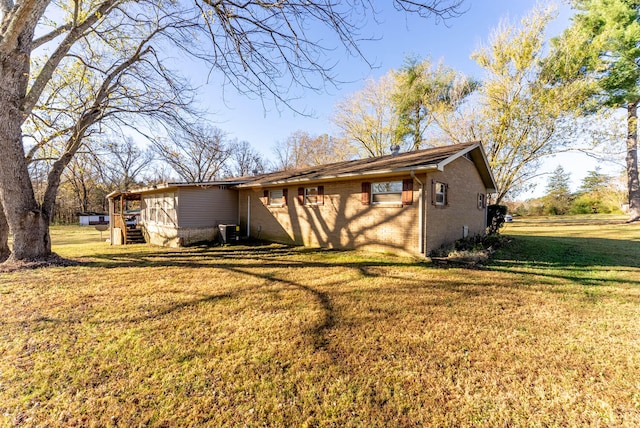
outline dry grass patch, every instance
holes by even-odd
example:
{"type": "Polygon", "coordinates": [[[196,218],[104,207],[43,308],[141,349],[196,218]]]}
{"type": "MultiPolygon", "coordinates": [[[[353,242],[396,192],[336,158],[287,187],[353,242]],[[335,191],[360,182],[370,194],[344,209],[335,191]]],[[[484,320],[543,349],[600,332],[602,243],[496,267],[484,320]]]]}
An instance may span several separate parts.
{"type": "MultiPolygon", "coordinates": [[[[527,250],[567,248],[535,235],[533,230],[514,233],[514,246],[500,251],[491,265],[484,270],[443,269],[388,255],[289,248],[282,246],[170,249],[143,246],[109,247],[92,239],[71,239],[67,229],[58,229],[69,241],[55,250],[64,257],[85,259],[84,265],[0,274],[0,421],[9,426],[191,426],[429,426],[528,425],[640,425],[640,340],[636,332],[640,321],[640,267],[637,262],[613,264],[605,256],[599,265],[584,266],[575,261],[592,258],[591,248],[573,247],[574,263],[565,263],[527,250]]],[[[640,229],[627,228],[621,245],[639,249],[640,229]]],[[[604,237],[618,225],[600,225],[604,237]]]]}

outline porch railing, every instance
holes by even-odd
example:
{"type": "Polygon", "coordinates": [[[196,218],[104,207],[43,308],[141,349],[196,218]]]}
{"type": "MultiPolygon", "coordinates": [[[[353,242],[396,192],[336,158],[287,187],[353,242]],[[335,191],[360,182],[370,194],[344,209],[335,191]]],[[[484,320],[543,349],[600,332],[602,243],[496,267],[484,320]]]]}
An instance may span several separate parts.
{"type": "Polygon", "coordinates": [[[114,217],[114,227],[120,229],[122,234],[123,244],[126,244],[127,240],[127,229],[125,220],[123,215],[121,214],[115,214],[114,217]]]}

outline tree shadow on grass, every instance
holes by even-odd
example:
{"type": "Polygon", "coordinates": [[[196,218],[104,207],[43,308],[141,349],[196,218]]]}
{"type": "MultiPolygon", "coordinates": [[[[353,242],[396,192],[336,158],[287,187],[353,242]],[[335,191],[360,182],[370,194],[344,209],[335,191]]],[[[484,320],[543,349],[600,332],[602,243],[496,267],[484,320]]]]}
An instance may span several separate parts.
{"type": "MultiPolygon", "coordinates": [[[[344,279],[324,281],[319,288],[300,279],[290,271],[299,269],[340,267],[354,271],[356,277],[367,278],[380,276],[384,273],[375,269],[390,266],[414,266],[412,259],[396,259],[375,254],[357,253],[347,250],[320,249],[281,245],[218,247],[203,246],[173,249],[140,245],[90,255],[79,264],[83,267],[103,269],[126,269],[134,282],[137,269],[147,269],[172,267],[189,270],[206,269],[210,271],[204,275],[215,275],[216,270],[228,271],[238,276],[262,280],[255,284],[234,288],[218,294],[201,294],[184,301],[174,301],[152,307],[139,314],[126,314],[102,320],[87,318],[87,322],[99,324],[136,323],[159,319],[176,312],[209,303],[221,303],[227,300],[239,298],[248,293],[256,293],[262,288],[276,286],[292,287],[309,296],[307,300],[319,309],[319,318],[301,333],[308,344],[316,350],[330,350],[330,331],[335,325],[336,309],[329,293],[322,288],[334,289],[344,283],[344,279]]],[[[45,316],[31,320],[39,323],[78,322],[76,317],[53,319],[45,316]]]]}
{"type": "MultiPolygon", "coordinates": [[[[563,237],[549,236],[517,236],[508,245],[498,251],[487,265],[487,269],[498,271],[570,280],[582,285],[594,286],[605,285],[612,285],[622,281],[615,278],[605,278],[606,274],[613,272],[622,274],[633,272],[640,268],[640,242],[636,240],[622,240],[598,238],[563,237]]],[[[640,286],[640,280],[632,280],[626,279],[622,282],[640,286]]]]}
{"type": "Polygon", "coordinates": [[[136,268],[153,267],[222,268],[229,263],[241,264],[245,261],[253,266],[286,267],[325,267],[340,266],[361,268],[363,274],[367,274],[367,268],[377,266],[410,266],[416,264],[412,259],[402,258],[394,259],[373,254],[369,256],[357,253],[352,250],[343,250],[316,248],[282,245],[266,245],[268,246],[198,247],[188,247],[179,249],[153,248],[150,252],[147,247],[142,251],[138,248],[133,248],[129,251],[122,251],[93,254],[82,265],[87,267],[108,268],[136,268]],[[342,256],[345,261],[336,260],[342,256]],[[301,255],[304,259],[295,259],[301,255]],[[315,259],[310,261],[309,256],[315,259]],[[346,261],[350,259],[356,261],[346,261]]]}

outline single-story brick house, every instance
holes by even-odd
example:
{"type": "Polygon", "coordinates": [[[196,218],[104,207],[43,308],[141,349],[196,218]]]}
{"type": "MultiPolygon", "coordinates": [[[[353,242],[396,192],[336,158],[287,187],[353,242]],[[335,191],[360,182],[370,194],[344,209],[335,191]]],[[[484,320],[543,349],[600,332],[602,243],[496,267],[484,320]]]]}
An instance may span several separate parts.
{"type": "MultiPolygon", "coordinates": [[[[427,255],[433,250],[467,236],[481,235],[485,231],[487,211],[486,207],[487,195],[496,192],[496,185],[481,143],[472,142],[379,157],[348,161],[291,171],[277,172],[222,182],[198,184],[169,184],[125,194],[112,193],[109,197],[117,219],[117,205],[133,195],[142,199],[139,226],[148,242],[163,245],[183,245],[214,237],[219,224],[235,223],[239,225],[242,235],[282,243],[333,248],[356,248],[413,255],[427,255]],[[207,229],[202,234],[196,233],[199,228],[207,229]]],[[[118,226],[112,221],[112,229],[118,226]]]]}
{"type": "Polygon", "coordinates": [[[241,229],[249,236],[284,243],[335,248],[357,248],[417,255],[427,255],[433,250],[464,237],[484,234],[487,214],[486,203],[488,194],[496,192],[497,187],[481,144],[474,142],[415,151],[394,155],[343,162],[289,172],[279,172],[264,175],[237,185],[239,193],[239,215],[241,229]]]}

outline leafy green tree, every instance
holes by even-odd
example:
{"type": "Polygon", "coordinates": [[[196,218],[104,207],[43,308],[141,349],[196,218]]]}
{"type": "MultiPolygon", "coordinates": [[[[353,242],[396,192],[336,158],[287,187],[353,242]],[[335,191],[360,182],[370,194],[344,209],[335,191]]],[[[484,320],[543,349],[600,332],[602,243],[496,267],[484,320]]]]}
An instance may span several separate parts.
{"type": "Polygon", "coordinates": [[[454,110],[471,93],[476,89],[478,83],[451,69],[440,64],[434,67],[428,59],[420,61],[415,58],[408,58],[401,70],[391,70],[377,81],[371,80],[367,81],[363,89],[354,93],[336,105],[333,121],[342,131],[344,138],[354,146],[361,156],[377,156],[388,154],[393,146],[397,146],[406,151],[421,149],[428,127],[437,122],[440,114],[454,110]]]}
{"type": "Polygon", "coordinates": [[[575,114],[584,97],[580,82],[568,82],[562,85],[550,85],[549,73],[546,69],[545,29],[556,13],[550,9],[535,9],[518,23],[503,22],[492,34],[487,45],[481,47],[471,55],[483,69],[485,74],[475,100],[466,107],[455,111],[447,119],[441,122],[441,127],[452,141],[479,140],[483,142],[499,191],[494,202],[499,203],[508,195],[512,197],[534,186],[534,179],[540,176],[539,165],[544,158],[569,148],[570,141],[564,137],[566,119],[575,114]]]}
{"type": "Polygon", "coordinates": [[[611,181],[611,177],[605,174],[600,173],[599,167],[594,170],[589,171],[583,180],[579,189],[579,192],[584,193],[600,193],[606,190],[609,186],[611,181]]]}
{"type": "Polygon", "coordinates": [[[544,204],[546,213],[553,215],[564,215],[569,211],[571,200],[571,192],[569,187],[570,177],[570,173],[566,172],[562,166],[558,166],[553,172],[548,181],[546,189],[545,203],[544,204]]]}
{"type": "Polygon", "coordinates": [[[596,83],[592,93],[592,100],[602,106],[627,109],[626,166],[630,221],[640,221],[640,184],[638,174],[637,108],[640,100],[640,6],[637,0],[574,0],[573,5],[577,12],[573,18],[573,25],[562,34],[554,43],[555,51],[553,60],[556,75],[563,81],[589,79],[596,83]]]}
{"type": "Polygon", "coordinates": [[[570,212],[574,214],[603,213],[607,213],[620,212],[621,191],[616,184],[614,178],[608,175],[600,173],[599,169],[588,172],[587,176],[583,179],[577,195],[572,204],[570,212]]]}
{"type": "Polygon", "coordinates": [[[477,89],[479,83],[440,63],[435,68],[429,59],[420,60],[414,57],[408,57],[402,68],[395,73],[395,86],[392,97],[399,120],[397,132],[400,139],[408,140],[408,146],[413,150],[419,149],[423,142],[426,131],[434,122],[438,113],[452,110],[458,105],[470,94],[477,89]]]}

